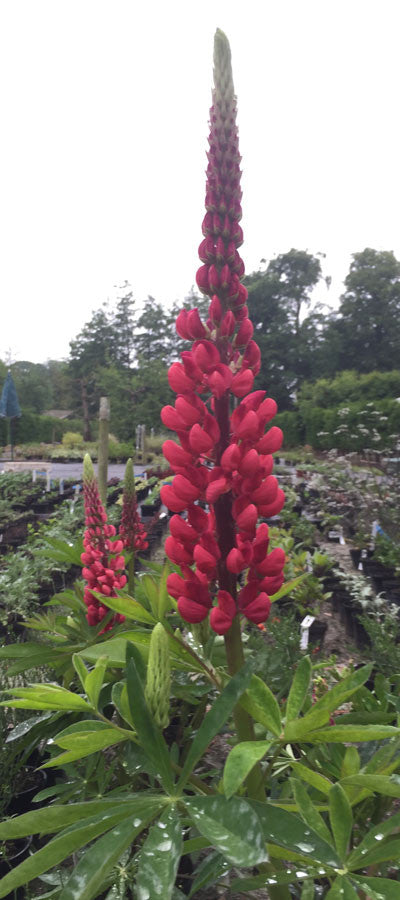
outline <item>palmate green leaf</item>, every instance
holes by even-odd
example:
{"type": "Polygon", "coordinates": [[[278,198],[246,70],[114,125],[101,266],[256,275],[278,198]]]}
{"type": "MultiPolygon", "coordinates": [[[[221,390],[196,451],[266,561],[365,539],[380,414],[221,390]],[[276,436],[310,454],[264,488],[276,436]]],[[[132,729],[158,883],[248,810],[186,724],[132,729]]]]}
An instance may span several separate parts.
{"type": "Polygon", "coordinates": [[[29,718],[16,724],[12,730],[10,731],[5,739],[5,744],[9,744],[26,736],[35,728],[45,722],[55,721],[59,718],[57,713],[53,716],[51,712],[44,712],[42,715],[29,717],[29,718]]]}
{"type": "Polygon", "coordinates": [[[395,840],[378,842],[375,847],[368,851],[363,857],[362,862],[359,858],[358,863],[352,863],[351,869],[354,870],[379,863],[389,861],[393,861],[398,862],[400,858],[400,838],[395,840]]]}
{"type": "Polygon", "coordinates": [[[342,876],[338,876],[330,889],[326,895],[326,900],[358,900],[358,896],[349,880],[342,876]]]}
{"type": "Polygon", "coordinates": [[[394,710],[392,713],[381,712],[378,710],[374,710],[369,712],[352,712],[338,715],[335,721],[343,725],[354,725],[389,724],[396,720],[396,714],[394,710]]]}
{"type": "Polygon", "coordinates": [[[49,869],[57,865],[77,850],[108,830],[126,817],[126,807],[119,803],[118,807],[114,806],[102,814],[79,823],[68,831],[64,831],[55,837],[44,847],[25,860],[18,866],[0,880],[0,898],[6,896],[17,887],[30,881],[49,869]]]}
{"type": "Polygon", "coordinates": [[[311,882],[312,890],[311,894],[309,888],[310,883],[309,878],[321,878],[317,869],[300,864],[297,868],[288,868],[283,871],[277,871],[272,874],[261,874],[254,876],[234,879],[229,886],[232,891],[243,893],[247,891],[253,891],[278,885],[285,885],[298,883],[304,881],[308,888],[308,893],[304,893],[304,887],[302,894],[306,899],[311,898],[313,900],[314,896],[314,891],[313,882],[311,882]]]}
{"type": "MultiPolygon", "coordinates": [[[[131,643],[138,648],[143,658],[147,661],[149,654],[149,647],[151,632],[127,631],[120,636],[109,639],[101,643],[82,649],[79,654],[84,659],[93,663],[106,652],[109,659],[110,667],[125,668],[127,642],[131,643]]],[[[170,659],[172,668],[193,672],[204,672],[204,666],[196,660],[181,641],[175,641],[173,636],[169,634],[170,659]]]]}
{"type": "Polygon", "coordinates": [[[177,788],[181,788],[185,784],[196,764],[206,750],[212,740],[229,718],[236,704],[250,683],[252,663],[250,660],[242,669],[233,676],[215,701],[203,720],[191,745],[183,767],[177,788]]]}
{"type": "Polygon", "coordinates": [[[312,802],[303,784],[295,778],[291,778],[291,782],[295,799],[301,816],[305,823],[321,836],[328,844],[332,844],[332,837],[322,817],[312,802]]]}
{"type": "Polygon", "coordinates": [[[129,705],[127,687],[126,682],[121,681],[114,684],[112,690],[112,701],[122,718],[134,729],[134,724],[132,718],[129,705]]]}
{"type": "Polygon", "coordinates": [[[301,854],[303,858],[309,858],[311,863],[316,862],[334,868],[341,868],[341,862],[334,847],[322,838],[320,834],[309,826],[305,828],[303,820],[297,815],[275,806],[267,802],[248,800],[252,807],[256,812],[261,822],[265,840],[270,844],[275,844],[297,854],[301,854]]]}
{"type": "Polygon", "coordinates": [[[136,888],[137,900],[148,900],[152,897],[162,895],[163,900],[170,900],[174,886],[179,863],[182,852],[182,822],[175,809],[170,808],[165,811],[158,821],[152,826],[140,852],[136,882],[136,888]]]}
{"type": "Polygon", "coordinates": [[[388,836],[394,831],[400,828],[400,813],[397,813],[379,824],[369,829],[367,834],[360,843],[350,854],[347,860],[347,865],[350,870],[358,869],[360,865],[364,865],[364,858],[369,851],[380,845],[381,841],[388,836]]]}
{"type": "Polygon", "coordinates": [[[311,732],[303,737],[302,740],[308,743],[334,743],[354,742],[356,743],[386,739],[400,735],[400,727],[380,725],[354,726],[337,725],[329,728],[311,732]]]}
{"type": "Polygon", "coordinates": [[[130,738],[131,734],[128,732],[124,733],[114,728],[105,728],[98,730],[93,729],[85,732],[79,732],[62,737],[58,736],[54,739],[55,743],[67,752],[54,757],[49,761],[41,766],[42,769],[61,766],[76,760],[82,759],[108,747],[119,743],[130,738]]]}
{"type": "Polygon", "coordinates": [[[97,660],[94,668],[86,675],[85,689],[88,697],[94,709],[98,709],[98,701],[108,663],[108,658],[106,655],[101,657],[97,660]]]}
{"type": "Polygon", "coordinates": [[[197,892],[205,889],[211,885],[215,884],[220,877],[227,874],[230,868],[229,864],[219,852],[212,852],[201,861],[194,874],[194,878],[191,889],[189,894],[189,898],[195,897],[197,892]]]}
{"type": "Polygon", "coordinates": [[[72,590],[64,590],[53,595],[44,605],[46,607],[60,606],[61,605],[70,609],[76,612],[86,611],[86,607],[81,598],[77,595],[76,591],[71,589],[72,590]]]}
{"type": "Polygon", "coordinates": [[[238,743],[230,752],[225,763],[223,778],[223,784],[225,796],[229,799],[239,788],[256,763],[260,761],[266,753],[271,745],[271,741],[250,741],[238,743]]]}
{"type": "Polygon", "coordinates": [[[83,543],[82,539],[79,539],[72,545],[67,542],[60,539],[45,536],[45,541],[48,546],[46,549],[35,551],[36,555],[41,555],[48,559],[54,559],[57,561],[65,561],[78,566],[82,566],[81,555],[83,551],[83,543]]]}
{"type": "Polygon", "coordinates": [[[146,828],[162,807],[162,802],[154,798],[147,800],[143,797],[135,807],[134,815],[124,820],[96,842],[81,858],[61,893],[59,900],[91,900],[98,895],[99,889],[104,885],[104,881],[110,871],[140,832],[146,828]]]}
{"type": "Polygon", "coordinates": [[[382,775],[368,775],[360,774],[358,775],[351,775],[341,779],[342,785],[348,785],[355,786],[390,797],[400,798],[400,775],[392,775],[388,776],[382,775]]]}
{"type": "Polygon", "coordinates": [[[305,573],[289,582],[285,583],[275,594],[270,597],[272,603],[277,601],[291,593],[307,576],[305,573]]]}
{"type": "Polygon", "coordinates": [[[144,589],[147,598],[149,602],[156,622],[158,619],[158,588],[157,584],[153,578],[148,574],[144,574],[141,579],[141,584],[144,589]]]}
{"type": "Polygon", "coordinates": [[[359,753],[356,747],[352,746],[346,748],[345,756],[344,756],[341,768],[341,777],[343,778],[348,776],[357,774],[359,772],[361,763],[359,753]]]}
{"type": "Polygon", "coordinates": [[[331,827],[334,838],[337,851],[340,858],[344,861],[346,857],[353,825],[353,817],[351,807],[344,791],[340,784],[336,783],[331,789],[329,793],[329,814],[331,827]]]}
{"type": "MultiPolygon", "coordinates": [[[[101,798],[103,799],[69,804],[68,806],[51,806],[23,814],[17,817],[13,817],[0,822],[0,840],[15,839],[38,833],[50,834],[58,832],[72,824],[100,814],[108,815],[110,810],[116,809],[116,799],[101,798]]],[[[120,809],[123,803],[128,815],[134,804],[144,795],[129,795],[117,801],[120,809]]]]}
{"type": "Polygon", "coordinates": [[[32,642],[24,642],[24,643],[9,645],[0,647],[0,659],[15,660],[14,665],[8,666],[8,673],[12,675],[25,671],[25,670],[43,666],[51,666],[59,662],[62,657],[63,649],[62,645],[59,649],[32,642]]]}
{"type": "Polygon", "coordinates": [[[288,722],[285,729],[285,739],[289,742],[297,741],[303,738],[312,731],[326,724],[329,720],[331,713],[338,708],[363,685],[370,675],[372,665],[368,665],[363,667],[345,678],[333,687],[316,702],[303,718],[288,722]]]}
{"type": "Polygon", "coordinates": [[[127,644],[126,669],[128,699],[131,716],[140,743],[142,748],[151,761],[156,766],[165,790],[169,792],[173,787],[173,779],[171,765],[167,746],[161,731],[154,722],[147,705],[142,682],[134,656],[127,644]]]}
{"type": "Polygon", "coordinates": [[[185,807],[194,824],[203,836],[209,839],[214,847],[233,865],[244,866],[251,866],[268,861],[268,856],[260,822],[257,815],[247,800],[235,797],[228,800],[221,795],[202,797],[185,797],[185,807]]]}
{"type": "Polygon", "coordinates": [[[253,675],[249,686],[241,698],[240,705],[258,722],[274,734],[279,737],[282,732],[281,716],[279,706],[274,696],[269,688],[262,679],[255,675],[253,675]]]}
{"type": "Polygon", "coordinates": [[[18,708],[65,710],[74,711],[76,710],[90,712],[90,706],[80,696],[69,691],[63,688],[59,685],[47,684],[35,684],[25,688],[19,688],[9,689],[4,693],[10,693],[17,699],[4,700],[0,705],[18,708]]]}
{"type": "Polygon", "coordinates": [[[366,892],[370,900],[399,900],[400,896],[400,885],[398,881],[394,881],[390,879],[365,876],[357,876],[351,875],[352,881],[356,884],[357,888],[366,892]]]}
{"type": "Polygon", "coordinates": [[[304,882],[304,883],[301,895],[301,900],[314,900],[315,895],[314,884],[313,880],[308,880],[304,882]]]}
{"type": "Polygon", "coordinates": [[[394,763],[396,765],[397,756],[400,750],[400,738],[398,738],[379,747],[379,748],[368,761],[365,767],[365,774],[373,774],[377,773],[384,774],[389,774],[388,767],[394,763]]]}
{"type": "Polygon", "coordinates": [[[325,776],[311,769],[299,762],[294,762],[290,764],[292,769],[297,776],[323,794],[328,795],[330,789],[333,783],[325,776]]]}
{"type": "Polygon", "coordinates": [[[159,584],[158,601],[158,616],[161,621],[164,618],[167,612],[171,609],[173,601],[169,595],[167,585],[167,578],[171,571],[171,569],[168,560],[164,564],[159,584]]]}
{"type": "Polygon", "coordinates": [[[88,671],[82,659],[77,654],[73,654],[72,659],[72,663],[81,683],[83,690],[85,690],[86,679],[88,675],[88,671]]]}
{"type": "Polygon", "coordinates": [[[302,710],[310,685],[312,673],[312,666],[309,656],[304,656],[298,666],[292,684],[290,688],[286,706],[286,721],[289,722],[296,718],[302,710]]]}
{"type": "Polygon", "coordinates": [[[106,597],[101,594],[94,593],[97,597],[101,599],[102,604],[114,611],[125,616],[126,619],[136,621],[144,624],[155,625],[158,619],[133,598],[126,594],[118,593],[118,597],[106,597]]]}

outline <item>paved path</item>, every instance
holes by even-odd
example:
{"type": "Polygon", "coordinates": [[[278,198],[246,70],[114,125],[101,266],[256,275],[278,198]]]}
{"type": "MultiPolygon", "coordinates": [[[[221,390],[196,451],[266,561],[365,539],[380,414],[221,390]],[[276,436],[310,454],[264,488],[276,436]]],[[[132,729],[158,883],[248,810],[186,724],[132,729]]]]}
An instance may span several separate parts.
{"type": "MultiPolygon", "coordinates": [[[[77,462],[59,463],[55,462],[52,464],[51,475],[51,479],[68,478],[76,478],[77,480],[81,480],[83,476],[83,462],[77,462]]],[[[123,479],[125,472],[126,464],[109,464],[108,469],[108,479],[116,477],[123,479]]],[[[144,470],[143,466],[134,466],[134,470],[135,476],[140,476],[143,474],[144,470]]],[[[97,476],[97,462],[94,463],[94,469],[97,476]]]]}
{"type": "MultiPolygon", "coordinates": [[[[51,464],[51,480],[63,478],[65,479],[74,478],[78,481],[83,479],[83,462],[79,461],[66,463],[52,462],[51,460],[46,462],[46,464],[51,464]]],[[[123,478],[125,473],[126,464],[109,464],[108,469],[108,478],[110,479],[114,477],[123,478]]],[[[142,476],[144,471],[144,466],[134,466],[135,476],[142,476]]],[[[41,463],[38,460],[36,467],[39,472],[41,463]]],[[[97,475],[97,464],[95,461],[94,466],[95,472],[97,475]]],[[[0,462],[0,471],[1,469],[1,460],[0,462]]]]}

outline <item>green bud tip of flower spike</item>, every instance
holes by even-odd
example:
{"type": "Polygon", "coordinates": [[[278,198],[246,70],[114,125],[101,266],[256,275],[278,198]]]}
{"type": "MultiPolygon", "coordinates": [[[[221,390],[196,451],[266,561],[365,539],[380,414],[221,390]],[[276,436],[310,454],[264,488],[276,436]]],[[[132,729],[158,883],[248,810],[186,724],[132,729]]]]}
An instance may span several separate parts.
{"type": "Polygon", "coordinates": [[[92,461],[90,456],[87,452],[84,457],[83,468],[83,479],[86,484],[92,483],[95,479],[95,475],[92,461]]]}
{"type": "Polygon", "coordinates": [[[215,34],[214,41],[214,102],[219,102],[223,101],[229,106],[235,102],[234,88],[231,61],[231,54],[229,42],[226,36],[222,30],[217,29],[215,34]]]}
{"type": "Polygon", "coordinates": [[[134,469],[133,462],[130,457],[127,461],[126,465],[124,481],[124,496],[128,499],[132,499],[135,495],[135,486],[134,469]]]}
{"type": "Polygon", "coordinates": [[[145,693],[147,703],[157,725],[162,729],[167,727],[169,720],[170,692],[170,665],[168,636],[162,624],[157,623],[151,634],[145,693]]]}

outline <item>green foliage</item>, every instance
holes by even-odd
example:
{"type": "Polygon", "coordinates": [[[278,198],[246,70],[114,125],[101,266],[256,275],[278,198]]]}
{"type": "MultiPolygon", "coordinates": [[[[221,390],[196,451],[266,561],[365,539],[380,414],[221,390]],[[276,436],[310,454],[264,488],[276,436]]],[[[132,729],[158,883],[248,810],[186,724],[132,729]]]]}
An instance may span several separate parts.
{"type": "Polygon", "coordinates": [[[299,412],[294,410],[281,412],[278,412],[274,420],[274,424],[282,429],[284,436],[283,453],[287,448],[298,447],[304,442],[304,426],[299,412]]]}
{"type": "Polygon", "coordinates": [[[333,378],[321,378],[314,382],[304,381],[299,396],[299,406],[302,411],[314,406],[325,408],[336,408],[350,404],[389,399],[393,399],[400,396],[400,369],[394,369],[390,371],[372,371],[367,374],[362,374],[354,369],[341,371],[333,378]]]}
{"type": "Polygon", "coordinates": [[[352,403],[345,402],[342,406],[334,408],[315,406],[311,400],[304,401],[301,397],[299,400],[300,414],[304,423],[305,433],[305,441],[317,449],[328,449],[335,447],[344,450],[357,450],[362,451],[367,448],[378,451],[384,448],[391,448],[396,437],[400,430],[400,404],[394,399],[352,403]]]}
{"type": "Polygon", "coordinates": [[[387,371],[398,365],[400,338],[400,264],[392,252],[382,251],[367,248],[360,253],[353,254],[350,270],[345,281],[345,292],[342,296],[337,318],[333,326],[340,340],[339,368],[346,368],[350,358],[359,372],[370,372],[376,369],[387,371]]]}
{"type": "MultiPolygon", "coordinates": [[[[46,442],[61,441],[64,433],[72,428],[79,430],[82,426],[81,420],[77,419],[61,420],[26,410],[22,402],[21,407],[22,413],[21,417],[14,421],[14,442],[18,444],[46,442]]],[[[8,440],[7,423],[6,419],[0,419],[0,443],[6,444],[8,440]]],[[[42,447],[36,446],[33,458],[42,459],[42,447]]]]}
{"type": "Polygon", "coordinates": [[[293,392],[304,377],[310,376],[314,369],[313,362],[318,350],[318,332],[320,311],[315,310],[300,321],[301,308],[309,306],[311,291],[321,277],[321,262],[309,253],[292,249],[270,261],[265,271],[256,272],[244,279],[249,291],[249,308],[255,331],[254,337],[261,349],[262,367],[256,383],[259,388],[267,387],[269,394],[276,399],[280,410],[293,408],[293,392]]]}
{"type": "Polygon", "coordinates": [[[75,448],[81,448],[84,442],[81,434],[76,432],[68,431],[63,435],[62,440],[63,447],[70,449],[75,448]]]}

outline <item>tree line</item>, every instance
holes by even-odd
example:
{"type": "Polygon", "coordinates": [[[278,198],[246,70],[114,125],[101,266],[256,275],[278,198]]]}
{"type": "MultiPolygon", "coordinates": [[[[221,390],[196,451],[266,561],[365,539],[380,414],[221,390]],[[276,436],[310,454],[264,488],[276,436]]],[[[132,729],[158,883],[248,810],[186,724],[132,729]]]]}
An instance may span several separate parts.
{"type": "MultiPolygon", "coordinates": [[[[280,255],[245,279],[249,294],[249,312],[262,355],[262,367],[255,386],[264,388],[277,400],[280,411],[295,410],[299,391],[305,383],[332,378],[338,373],[350,369],[363,374],[376,371],[387,372],[400,367],[400,264],[393,252],[368,249],[353,255],[338,308],[334,310],[312,302],[313,291],[323,279],[321,256],[294,249],[280,255]]],[[[39,414],[49,409],[69,409],[82,419],[85,439],[92,439],[92,422],[97,415],[100,395],[108,395],[111,403],[111,429],[120,440],[131,440],[137,422],[158,428],[160,408],[172,399],[167,379],[167,366],[186,345],[176,334],[174,323],[181,306],[198,306],[201,315],[207,319],[208,299],[192,294],[169,309],[150,296],[139,311],[129,284],[125,283],[115,304],[101,304],[71,343],[69,358],[63,361],[53,360],[38,365],[27,361],[12,363],[11,368],[22,408],[39,414]]],[[[6,365],[0,362],[0,384],[6,372],[6,365]]]]}

